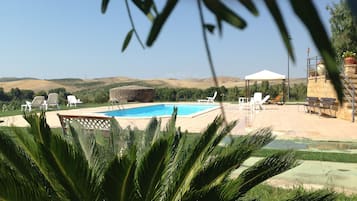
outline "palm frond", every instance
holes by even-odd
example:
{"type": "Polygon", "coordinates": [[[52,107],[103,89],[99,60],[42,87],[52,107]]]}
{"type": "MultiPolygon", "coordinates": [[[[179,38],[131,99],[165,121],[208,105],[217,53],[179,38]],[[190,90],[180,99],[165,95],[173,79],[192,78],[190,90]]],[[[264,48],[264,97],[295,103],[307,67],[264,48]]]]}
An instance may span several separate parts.
{"type": "Polygon", "coordinates": [[[286,151],[284,152],[280,152],[264,159],[263,159],[252,166],[245,170],[234,180],[229,182],[222,187],[222,194],[225,198],[225,200],[235,200],[242,196],[249,190],[258,184],[274,176],[292,168],[298,165],[294,153],[290,151],[286,151]]]}
{"type": "Polygon", "coordinates": [[[43,147],[42,146],[42,150],[46,159],[51,166],[55,177],[62,185],[65,188],[69,198],[72,200],[92,200],[100,195],[100,190],[98,186],[94,180],[99,178],[93,178],[94,175],[84,155],[63,139],[59,136],[55,135],[52,135],[51,140],[50,149],[43,147]]]}
{"type": "Polygon", "coordinates": [[[222,140],[225,137],[229,134],[232,129],[236,126],[237,122],[238,121],[234,121],[232,122],[231,122],[220,131],[219,134],[214,137],[216,138],[214,138],[212,143],[208,149],[206,153],[206,155],[208,155],[212,153],[212,152],[222,140]]]}
{"type": "Polygon", "coordinates": [[[186,147],[186,143],[187,135],[182,133],[178,130],[172,139],[168,139],[170,143],[169,142],[170,147],[167,165],[166,169],[163,173],[162,178],[161,185],[160,189],[158,189],[156,194],[155,197],[160,198],[166,197],[171,185],[175,182],[178,169],[181,167],[187,157],[187,155],[188,151],[186,147]]]}
{"type": "Polygon", "coordinates": [[[224,201],[224,200],[220,194],[220,190],[218,186],[214,186],[214,187],[202,189],[200,190],[193,190],[187,193],[183,196],[182,201],[193,201],[191,200],[198,201],[224,201]]]}
{"type": "Polygon", "coordinates": [[[154,143],[153,141],[154,137],[155,136],[156,136],[159,129],[160,129],[160,125],[159,122],[156,117],[153,117],[150,121],[144,132],[144,135],[142,139],[143,139],[142,144],[143,147],[146,148],[150,145],[154,143]]]}
{"type": "Polygon", "coordinates": [[[137,171],[137,181],[139,193],[142,200],[146,200],[148,201],[153,199],[159,187],[162,176],[167,164],[168,158],[169,145],[167,139],[161,138],[152,145],[148,151],[143,157],[138,166],[137,171]]]}
{"type": "Polygon", "coordinates": [[[109,139],[108,148],[112,153],[117,154],[119,153],[120,149],[118,142],[120,138],[121,133],[122,135],[123,130],[120,126],[118,122],[115,118],[112,118],[111,121],[110,135],[109,139]]]}
{"type": "MultiPolygon", "coordinates": [[[[115,157],[109,165],[105,175],[102,183],[105,199],[109,201],[122,201],[135,200],[138,196],[136,191],[135,182],[135,177],[136,163],[135,156],[131,156],[130,154],[124,154],[121,158],[115,157]]],[[[136,152],[134,147],[131,148],[131,153],[136,152]]]]}
{"type": "Polygon", "coordinates": [[[77,122],[73,122],[70,126],[70,132],[72,136],[72,141],[75,147],[75,149],[79,155],[83,155],[88,162],[90,168],[93,169],[93,176],[99,179],[101,179],[103,175],[104,170],[109,158],[111,159],[115,154],[111,150],[111,148],[104,148],[104,145],[99,145],[96,140],[96,135],[100,137],[102,133],[97,134],[92,132],[85,132],[77,122]]]}
{"type": "Polygon", "coordinates": [[[40,143],[48,145],[50,143],[51,131],[49,126],[46,121],[46,117],[44,112],[41,112],[40,116],[39,116],[35,113],[26,113],[24,117],[26,121],[30,124],[29,133],[33,134],[35,141],[39,141],[40,143]]]}
{"type": "Polygon", "coordinates": [[[176,128],[176,123],[178,108],[176,107],[174,107],[173,112],[169,121],[167,122],[166,129],[163,134],[164,135],[171,135],[171,136],[175,134],[176,128]]]}
{"type": "Polygon", "coordinates": [[[265,146],[271,142],[275,139],[275,136],[272,135],[272,129],[269,127],[265,127],[267,128],[263,128],[255,130],[249,133],[247,134],[249,135],[244,136],[242,140],[234,140],[232,147],[237,146],[245,146],[249,147],[254,146],[255,149],[259,149],[265,146]]]}
{"type": "MultiPolygon", "coordinates": [[[[226,147],[224,152],[213,158],[207,165],[203,165],[203,167],[196,175],[192,180],[191,188],[198,190],[211,185],[216,185],[220,183],[228,177],[233,170],[241,166],[244,161],[250,157],[253,152],[258,150],[274,139],[271,135],[271,130],[268,128],[258,130],[256,134],[246,136],[243,140],[238,143],[231,146],[226,147]]],[[[231,127],[235,125],[236,124],[231,124],[231,127]]]]}
{"type": "Polygon", "coordinates": [[[152,141],[153,142],[154,142],[160,138],[162,134],[161,129],[162,120],[160,119],[156,120],[158,121],[157,124],[156,129],[154,133],[154,135],[152,141]]]}
{"type": "Polygon", "coordinates": [[[135,157],[139,158],[142,156],[143,150],[141,144],[143,135],[137,135],[138,133],[142,133],[136,128],[135,127],[133,131],[129,125],[127,128],[123,129],[118,133],[114,133],[115,139],[114,137],[115,141],[114,143],[117,148],[116,147],[117,150],[116,155],[120,157],[124,155],[129,154],[134,150],[136,151],[137,156],[135,157]]]}
{"type": "Polygon", "coordinates": [[[203,168],[197,172],[191,183],[191,188],[199,190],[214,185],[221,183],[232,171],[241,166],[241,165],[246,159],[250,157],[253,150],[252,148],[245,148],[247,147],[241,148],[241,147],[229,153],[222,154],[216,158],[211,162],[203,168]]]}
{"type": "MultiPolygon", "coordinates": [[[[65,190],[61,184],[55,178],[51,166],[45,158],[43,149],[44,147],[48,150],[49,146],[44,146],[40,141],[36,140],[34,136],[30,133],[25,133],[22,129],[18,128],[12,128],[15,135],[12,139],[14,141],[10,143],[17,144],[17,149],[10,152],[7,159],[12,162],[12,165],[19,170],[22,169],[21,174],[31,180],[39,181],[45,187],[47,191],[53,198],[58,197],[65,200],[66,194],[65,190]],[[26,166],[21,167],[21,163],[25,163],[28,162],[26,166]],[[23,160],[16,157],[25,157],[23,160]],[[28,176],[29,173],[33,174],[32,176],[28,176]]],[[[38,122],[40,120],[35,120],[31,123],[38,122]]],[[[11,150],[11,148],[7,146],[7,150],[11,150]]]]}
{"type": "Polygon", "coordinates": [[[51,176],[49,171],[50,167],[43,158],[43,155],[38,145],[34,141],[33,137],[27,133],[19,132],[23,130],[14,127],[13,131],[15,134],[15,136],[10,136],[0,131],[0,152],[6,159],[11,165],[20,174],[30,182],[38,183],[46,188],[48,193],[53,197],[63,197],[63,189],[59,183],[53,180],[51,176]],[[17,138],[21,135],[21,139],[17,138]]]}
{"type": "Polygon", "coordinates": [[[33,163],[30,158],[23,149],[22,149],[15,143],[11,137],[1,131],[0,132],[0,152],[13,166],[15,168],[26,178],[30,180],[34,180],[39,176],[36,172],[38,171],[30,171],[28,170],[33,168],[33,163]]]}
{"type": "MultiPolygon", "coordinates": [[[[49,194],[46,193],[44,186],[37,182],[33,180],[29,180],[25,178],[3,159],[0,158],[0,200],[7,200],[20,201],[27,200],[31,201],[44,200],[49,200],[50,198],[49,194]]],[[[27,170],[31,173],[31,168],[27,170]]]]}
{"type": "Polygon", "coordinates": [[[179,169],[171,176],[175,178],[175,183],[171,184],[168,191],[167,195],[169,200],[176,200],[182,195],[189,189],[189,185],[193,176],[194,176],[196,171],[200,169],[203,161],[204,161],[205,152],[210,146],[217,131],[223,122],[223,117],[217,117],[208,127],[194,146],[193,150],[188,153],[188,156],[184,160],[182,165],[178,167],[179,169]]]}

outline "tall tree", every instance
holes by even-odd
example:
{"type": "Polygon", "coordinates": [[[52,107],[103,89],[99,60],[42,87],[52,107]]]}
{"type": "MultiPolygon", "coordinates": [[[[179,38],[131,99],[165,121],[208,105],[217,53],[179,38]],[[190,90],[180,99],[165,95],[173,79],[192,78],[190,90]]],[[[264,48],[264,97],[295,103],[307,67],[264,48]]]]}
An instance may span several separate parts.
{"type": "Polygon", "coordinates": [[[327,8],[331,15],[330,22],[331,29],[332,35],[332,44],[335,49],[338,60],[340,60],[342,55],[344,51],[348,51],[357,52],[357,21],[356,17],[352,15],[350,8],[345,0],[342,0],[338,3],[334,3],[327,7],[327,8]]]}

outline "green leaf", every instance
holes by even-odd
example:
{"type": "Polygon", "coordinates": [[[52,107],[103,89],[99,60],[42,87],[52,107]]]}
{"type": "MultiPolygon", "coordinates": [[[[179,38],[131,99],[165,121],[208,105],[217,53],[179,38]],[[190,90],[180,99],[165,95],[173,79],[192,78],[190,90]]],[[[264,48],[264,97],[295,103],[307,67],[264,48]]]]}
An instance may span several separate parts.
{"type": "Polygon", "coordinates": [[[209,125],[200,138],[194,145],[193,149],[189,151],[188,156],[185,157],[180,166],[173,174],[173,178],[172,178],[175,182],[169,186],[173,190],[168,194],[169,200],[179,200],[179,197],[186,193],[187,190],[191,188],[189,186],[192,179],[199,169],[202,168],[202,164],[205,160],[206,151],[208,150],[213,141],[217,131],[223,122],[223,117],[216,117],[214,121],[209,125]]]}
{"type": "Polygon", "coordinates": [[[258,16],[259,14],[259,13],[254,3],[250,0],[239,0],[239,2],[245,6],[254,16],[258,16]]]}
{"type": "Polygon", "coordinates": [[[134,31],[134,29],[131,29],[127,34],[123,43],[122,50],[122,52],[124,52],[128,45],[132,37],[132,35],[134,31]]]}
{"type": "MultiPolygon", "coordinates": [[[[46,192],[44,186],[37,180],[27,180],[9,164],[0,158],[0,200],[7,200],[20,201],[27,200],[31,201],[44,200],[51,200],[49,196],[46,192]]],[[[33,172],[31,168],[26,171],[33,172]]]]}
{"type": "Polygon", "coordinates": [[[139,189],[140,194],[143,200],[153,200],[154,197],[158,189],[157,189],[160,185],[161,178],[166,167],[166,163],[168,154],[168,140],[161,138],[153,144],[147,153],[143,157],[143,158],[139,164],[137,174],[137,181],[139,189]]]}
{"type": "Polygon", "coordinates": [[[106,198],[105,200],[121,201],[134,200],[135,196],[135,190],[136,190],[134,177],[136,168],[136,163],[135,158],[131,158],[129,155],[125,155],[119,159],[116,156],[114,159],[109,165],[104,178],[102,186],[103,186],[104,194],[106,198]]]}
{"type": "Polygon", "coordinates": [[[51,138],[51,143],[50,147],[41,146],[44,155],[44,159],[50,164],[51,170],[56,178],[62,185],[66,190],[68,194],[69,199],[74,200],[87,200],[95,198],[99,196],[100,189],[95,180],[95,175],[90,168],[86,159],[84,155],[60,136],[54,134],[51,138]]]}
{"type": "Polygon", "coordinates": [[[103,14],[106,12],[108,5],[110,0],[102,0],[101,11],[103,14]]]}
{"type": "MultiPolygon", "coordinates": [[[[103,147],[102,147],[98,144],[96,142],[95,134],[91,132],[85,132],[85,130],[81,129],[81,125],[77,122],[73,121],[70,126],[71,135],[73,136],[72,140],[75,147],[75,149],[78,153],[79,154],[85,156],[85,158],[88,162],[89,167],[93,169],[97,177],[101,177],[105,168],[103,168],[107,165],[107,161],[104,152],[103,147]],[[71,126],[73,125],[74,127],[71,126]],[[78,130],[79,132],[76,131],[78,130]]],[[[108,153],[108,155],[110,154],[114,157],[114,151],[113,153],[108,153]]]]}
{"type": "Polygon", "coordinates": [[[152,46],[155,41],[157,38],[163,26],[167,19],[170,15],[178,2],[178,0],[167,0],[167,1],[162,12],[155,18],[148,37],[147,42],[146,41],[147,46],[152,46]]]}
{"type": "MultiPolygon", "coordinates": [[[[34,162],[30,156],[19,145],[21,144],[15,142],[12,137],[0,131],[0,171],[7,167],[7,164],[11,164],[11,167],[10,167],[15,175],[11,175],[11,172],[5,171],[10,174],[7,179],[12,181],[16,183],[17,180],[22,180],[26,179],[27,183],[35,183],[37,187],[40,191],[42,189],[41,186],[46,186],[50,188],[48,184],[45,180],[39,169],[33,166],[34,162]],[[21,175],[21,178],[18,178],[16,175],[21,175]],[[37,181],[40,179],[41,182],[37,181]]],[[[11,192],[11,190],[2,189],[1,186],[2,186],[1,181],[6,178],[0,179],[0,198],[1,196],[1,192],[11,192]]],[[[8,187],[6,188],[12,188],[16,189],[17,187],[16,185],[12,185],[9,183],[2,184],[8,187]]],[[[35,145],[34,150],[37,150],[37,147],[35,145]]],[[[29,138],[25,138],[28,140],[34,140],[29,138]]],[[[1,177],[6,175],[0,174],[1,177]]],[[[30,144],[34,143],[27,143],[30,144]]]]}
{"type": "Polygon", "coordinates": [[[211,24],[205,24],[204,26],[212,35],[214,32],[215,26],[211,24]]]}
{"type": "Polygon", "coordinates": [[[160,125],[159,124],[159,120],[158,122],[157,118],[153,117],[150,121],[144,133],[145,133],[142,144],[144,147],[145,148],[154,143],[153,141],[154,137],[159,130],[158,131],[160,125]]]}
{"type": "Polygon", "coordinates": [[[164,131],[164,135],[174,136],[172,135],[174,135],[176,131],[176,126],[175,128],[176,123],[178,108],[176,107],[174,107],[173,112],[169,121],[167,122],[166,126],[166,130],[164,131]]]}
{"type": "Polygon", "coordinates": [[[234,180],[229,182],[223,186],[223,190],[222,194],[225,198],[225,200],[235,200],[244,195],[246,192],[267,179],[286,171],[298,165],[296,158],[293,152],[289,151],[283,151],[278,153],[264,159],[256,163],[252,166],[245,170],[234,180]]]}
{"type": "MultiPolygon", "coordinates": [[[[204,168],[200,170],[192,180],[191,185],[194,189],[201,189],[206,186],[212,183],[219,183],[229,175],[232,171],[240,166],[245,160],[251,156],[252,152],[260,149],[274,139],[271,135],[271,130],[265,128],[261,134],[262,129],[258,131],[253,135],[248,136],[238,144],[226,147],[224,152],[219,154],[219,157],[215,158],[208,163],[204,168]]],[[[222,131],[223,133],[228,132],[235,126],[235,122],[232,122],[227,128],[222,131]]],[[[222,137],[216,137],[220,139],[222,137]]]]}
{"type": "Polygon", "coordinates": [[[239,16],[234,12],[223,4],[222,2],[218,1],[207,0],[203,0],[204,3],[207,8],[218,17],[223,20],[235,27],[242,29],[246,27],[246,23],[244,19],[239,16]]]}
{"type": "Polygon", "coordinates": [[[275,22],[279,29],[280,34],[283,40],[285,46],[288,51],[289,56],[291,57],[292,61],[295,61],[295,57],[294,56],[289,34],[284,22],[284,20],[279,8],[276,2],[276,0],[266,0],[264,1],[271,14],[273,17],[275,22]]]}
{"type": "Polygon", "coordinates": [[[216,21],[218,29],[219,35],[222,36],[223,32],[222,19],[220,17],[216,16],[216,21]]]}
{"type": "Polygon", "coordinates": [[[220,190],[219,186],[215,186],[215,187],[198,190],[192,190],[184,195],[182,201],[221,201],[223,200],[221,195],[220,194],[220,190]]]}
{"type": "Polygon", "coordinates": [[[309,32],[311,36],[325,63],[326,68],[329,76],[336,92],[338,99],[341,105],[343,101],[343,94],[342,83],[340,79],[340,73],[338,67],[337,68],[336,56],[328,36],[320,19],[317,11],[312,2],[310,1],[291,0],[292,5],[295,13],[305,25],[309,32]]]}
{"type": "Polygon", "coordinates": [[[146,15],[148,15],[150,12],[151,7],[153,6],[153,0],[143,0],[145,1],[139,0],[132,0],[132,1],[136,6],[137,7],[146,15]]]}

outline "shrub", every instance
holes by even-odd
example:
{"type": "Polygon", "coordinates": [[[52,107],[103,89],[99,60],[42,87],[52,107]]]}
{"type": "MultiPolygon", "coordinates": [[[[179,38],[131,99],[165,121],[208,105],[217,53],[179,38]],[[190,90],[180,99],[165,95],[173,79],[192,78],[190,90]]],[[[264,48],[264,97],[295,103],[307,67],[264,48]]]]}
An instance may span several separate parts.
{"type": "MultiPolygon", "coordinates": [[[[250,135],[234,140],[223,149],[218,148],[219,143],[237,123],[233,122],[225,126],[223,118],[217,117],[207,128],[197,140],[188,145],[186,141],[186,134],[180,132],[180,128],[175,127],[177,109],[172,118],[168,123],[165,131],[160,132],[161,122],[154,118],[150,123],[141,138],[135,138],[136,130],[126,129],[121,129],[116,121],[112,119],[112,128],[109,133],[99,138],[96,132],[85,131],[73,123],[69,135],[63,136],[52,131],[47,124],[44,112],[39,117],[34,113],[26,114],[25,118],[31,126],[26,130],[15,128],[11,131],[7,132],[0,131],[0,197],[5,200],[124,200],[203,200],[237,200],[245,196],[248,191],[265,180],[296,166],[297,162],[293,152],[289,151],[279,152],[263,159],[245,170],[236,178],[230,178],[231,172],[240,166],[254,152],[260,149],[274,139],[269,128],[261,129],[250,135]]],[[[330,193],[310,193],[305,195],[297,195],[292,200],[320,200],[333,198],[334,194],[330,193]]]]}

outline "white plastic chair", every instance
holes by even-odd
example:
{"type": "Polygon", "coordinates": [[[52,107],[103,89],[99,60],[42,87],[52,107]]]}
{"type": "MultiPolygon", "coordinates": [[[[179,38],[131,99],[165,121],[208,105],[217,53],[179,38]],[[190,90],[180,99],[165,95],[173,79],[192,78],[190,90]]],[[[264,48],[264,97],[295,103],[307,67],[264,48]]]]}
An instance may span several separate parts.
{"type": "Polygon", "coordinates": [[[44,106],[47,111],[48,107],[56,107],[58,110],[59,108],[58,94],[56,93],[51,93],[49,94],[48,95],[47,101],[44,101],[44,106]]]}
{"type": "Polygon", "coordinates": [[[206,97],[206,99],[200,99],[196,101],[200,102],[214,103],[214,101],[217,95],[217,91],[215,91],[214,95],[211,97],[206,97]]]}
{"type": "Polygon", "coordinates": [[[265,109],[263,108],[263,104],[267,102],[267,101],[270,97],[270,95],[266,95],[261,101],[257,102],[257,106],[258,105],[260,110],[261,110],[265,109]]]}
{"type": "Polygon", "coordinates": [[[68,95],[67,98],[67,102],[68,102],[67,106],[72,107],[72,106],[76,107],[77,105],[78,104],[83,102],[81,100],[76,98],[76,96],[72,95],[68,95]]]}
{"type": "Polygon", "coordinates": [[[252,100],[252,104],[257,105],[262,101],[262,93],[260,92],[255,92],[253,96],[253,100],[252,98],[251,102],[252,100]]]}
{"type": "Polygon", "coordinates": [[[21,104],[21,109],[24,109],[26,112],[26,110],[31,111],[33,107],[34,108],[36,107],[42,109],[45,107],[45,97],[43,96],[35,96],[33,100],[31,101],[33,102],[27,101],[26,100],[26,104],[22,105],[21,104]]]}

